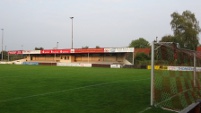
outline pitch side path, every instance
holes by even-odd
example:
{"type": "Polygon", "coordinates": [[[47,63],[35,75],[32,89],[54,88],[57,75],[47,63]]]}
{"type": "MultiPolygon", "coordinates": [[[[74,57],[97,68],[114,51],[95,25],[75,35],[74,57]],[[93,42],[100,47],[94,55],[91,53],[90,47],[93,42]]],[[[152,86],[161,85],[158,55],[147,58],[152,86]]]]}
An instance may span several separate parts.
{"type": "Polygon", "coordinates": [[[138,69],[121,69],[99,68],[90,68],[68,67],[44,66],[34,66],[12,65],[0,65],[0,113],[170,113],[172,112],[161,110],[163,109],[150,107],[150,70],[138,69]]]}

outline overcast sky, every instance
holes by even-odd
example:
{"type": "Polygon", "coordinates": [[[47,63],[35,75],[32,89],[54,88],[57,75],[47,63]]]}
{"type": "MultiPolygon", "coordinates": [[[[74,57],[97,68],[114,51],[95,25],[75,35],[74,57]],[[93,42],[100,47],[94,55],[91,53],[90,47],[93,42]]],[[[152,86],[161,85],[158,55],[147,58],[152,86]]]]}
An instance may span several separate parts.
{"type": "MultiPolygon", "coordinates": [[[[127,47],[131,41],[142,37],[150,42],[154,40],[157,35],[160,38],[165,35],[172,34],[170,23],[171,19],[170,15],[174,12],[182,13],[183,11],[188,10],[195,14],[198,21],[201,22],[201,0],[0,0],[0,29],[4,28],[4,49],[11,50],[18,50],[22,49],[27,50],[32,50],[36,47],[42,47],[46,49],[51,49],[55,47],[58,41],[59,48],[71,48],[71,26],[72,22],[69,17],[73,16],[74,30],[74,48],[80,48],[84,46],[87,46],[91,48],[98,46],[103,47],[127,47]]],[[[0,39],[2,38],[2,29],[1,32],[0,39]]],[[[199,35],[200,39],[201,35],[199,35]]]]}

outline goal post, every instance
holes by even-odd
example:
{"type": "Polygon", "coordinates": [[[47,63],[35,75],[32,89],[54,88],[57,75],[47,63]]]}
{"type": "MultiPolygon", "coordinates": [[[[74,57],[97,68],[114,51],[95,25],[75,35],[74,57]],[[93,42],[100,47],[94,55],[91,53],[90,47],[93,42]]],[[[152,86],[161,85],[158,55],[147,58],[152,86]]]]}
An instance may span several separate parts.
{"type": "Polygon", "coordinates": [[[153,41],[152,43],[151,50],[151,86],[150,105],[164,108],[176,111],[180,111],[189,105],[195,102],[196,102],[197,99],[201,98],[201,53],[195,51],[184,49],[178,47],[178,44],[171,42],[158,42],[158,43],[153,41]]]}
{"type": "Polygon", "coordinates": [[[152,42],[151,51],[151,95],[150,100],[151,98],[150,103],[151,101],[150,105],[153,106],[154,104],[154,49],[155,41],[152,42]]]}

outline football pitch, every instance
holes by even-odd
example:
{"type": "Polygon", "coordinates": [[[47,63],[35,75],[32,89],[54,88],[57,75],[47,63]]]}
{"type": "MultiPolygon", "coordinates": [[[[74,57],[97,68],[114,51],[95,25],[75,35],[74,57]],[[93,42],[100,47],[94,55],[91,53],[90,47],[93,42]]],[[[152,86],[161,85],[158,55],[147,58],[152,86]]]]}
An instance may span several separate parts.
{"type": "Polygon", "coordinates": [[[150,70],[138,69],[121,69],[99,68],[91,68],[69,67],[43,66],[34,66],[12,65],[0,65],[0,113],[172,113],[158,108],[150,107],[150,70]]]}

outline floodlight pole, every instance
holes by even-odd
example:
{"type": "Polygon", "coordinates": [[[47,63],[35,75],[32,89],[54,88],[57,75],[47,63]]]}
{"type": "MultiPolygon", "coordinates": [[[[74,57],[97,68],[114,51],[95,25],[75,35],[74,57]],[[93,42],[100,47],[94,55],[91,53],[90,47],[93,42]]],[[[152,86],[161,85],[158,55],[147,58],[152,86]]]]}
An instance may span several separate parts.
{"type": "Polygon", "coordinates": [[[73,49],[73,18],[75,17],[70,17],[71,20],[72,18],[72,42],[71,49],[73,49]]]}
{"type": "Polygon", "coordinates": [[[2,30],[2,54],[1,61],[3,61],[3,41],[4,36],[3,32],[4,34],[4,29],[0,29],[2,30]]]}
{"type": "Polygon", "coordinates": [[[23,50],[23,45],[21,45],[21,49],[23,50]]]}
{"type": "Polygon", "coordinates": [[[57,42],[56,47],[57,50],[58,48],[59,42],[57,42]]]}
{"type": "Polygon", "coordinates": [[[153,40],[151,48],[151,94],[150,101],[150,105],[153,106],[154,102],[154,46],[155,42],[153,40]]]}

